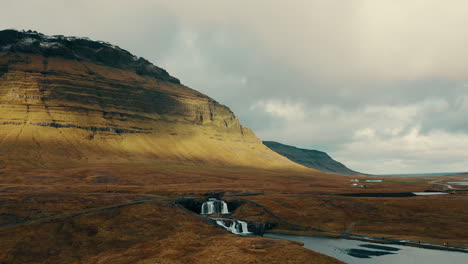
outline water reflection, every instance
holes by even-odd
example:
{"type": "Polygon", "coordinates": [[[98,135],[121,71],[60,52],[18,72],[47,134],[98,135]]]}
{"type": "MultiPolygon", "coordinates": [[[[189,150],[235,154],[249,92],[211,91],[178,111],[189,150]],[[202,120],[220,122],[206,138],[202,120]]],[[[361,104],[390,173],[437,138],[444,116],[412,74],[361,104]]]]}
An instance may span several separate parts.
{"type": "Polygon", "coordinates": [[[466,253],[437,250],[428,249],[397,245],[390,245],[364,242],[355,240],[339,239],[309,236],[282,235],[278,234],[265,234],[264,237],[276,238],[286,240],[292,240],[304,243],[304,247],[335,258],[350,264],[422,264],[468,264],[468,254],[466,253]]]}

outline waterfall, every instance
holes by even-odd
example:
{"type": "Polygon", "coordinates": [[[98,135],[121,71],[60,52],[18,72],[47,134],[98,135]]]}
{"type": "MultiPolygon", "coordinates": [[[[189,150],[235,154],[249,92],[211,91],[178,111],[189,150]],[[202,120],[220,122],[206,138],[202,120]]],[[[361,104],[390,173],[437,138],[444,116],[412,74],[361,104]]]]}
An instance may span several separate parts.
{"type": "Polygon", "coordinates": [[[215,199],[216,198],[210,198],[208,201],[202,204],[201,213],[202,215],[221,214],[229,214],[228,206],[227,205],[224,201],[215,199]]]}
{"type": "Polygon", "coordinates": [[[220,226],[225,227],[223,228],[228,229],[230,228],[225,225],[223,220],[216,220],[216,223],[220,226]]]}
{"type": "Polygon", "coordinates": [[[230,225],[229,226],[228,228],[227,226],[227,230],[232,233],[237,234],[239,233],[237,228],[237,224],[236,221],[232,221],[230,225]]]}
{"type": "Polygon", "coordinates": [[[218,225],[221,226],[230,232],[236,234],[240,235],[244,235],[251,234],[251,232],[249,232],[247,223],[243,221],[231,219],[215,218],[211,219],[215,220],[218,225]]]}
{"type": "Polygon", "coordinates": [[[238,221],[240,224],[242,229],[241,230],[242,233],[249,233],[247,223],[243,221],[238,221]]]}
{"type": "Polygon", "coordinates": [[[203,202],[201,214],[206,214],[204,215],[213,214],[215,210],[213,209],[215,208],[214,203],[213,201],[209,201],[204,203],[203,202]]]}
{"type": "Polygon", "coordinates": [[[223,201],[222,202],[222,209],[221,214],[229,214],[228,208],[226,203],[223,201]]]}

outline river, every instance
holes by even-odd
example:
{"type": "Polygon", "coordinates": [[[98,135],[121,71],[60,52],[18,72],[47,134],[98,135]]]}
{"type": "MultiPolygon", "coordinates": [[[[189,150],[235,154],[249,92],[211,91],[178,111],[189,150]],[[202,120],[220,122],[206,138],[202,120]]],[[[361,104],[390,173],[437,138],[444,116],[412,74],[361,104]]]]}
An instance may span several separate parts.
{"type": "Polygon", "coordinates": [[[325,237],[286,235],[267,233],[264,237],[304,242],[304,247],[335,258],[350,264],[468,264],[468,253],[454,252],[450,251],[436,250],[406,246],[398,245],[372,243],[355,240],[329,238],[325,237]]]}

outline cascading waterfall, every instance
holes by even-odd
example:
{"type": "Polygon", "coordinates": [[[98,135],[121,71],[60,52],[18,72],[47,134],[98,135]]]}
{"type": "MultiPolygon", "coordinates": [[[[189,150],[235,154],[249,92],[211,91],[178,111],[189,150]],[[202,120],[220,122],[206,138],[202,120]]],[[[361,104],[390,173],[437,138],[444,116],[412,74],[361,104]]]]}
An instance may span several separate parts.
{"type": "MultiPolygon", "coordinates": [[[[251,234],[248,229],[248,225],[246,222],[238,220],[225,218],[215,218],[209,217],[213,220],[220,226],[221,226],[230,232],[236,234],[240,235],[244,235],[251,234]]],[[[216,198],[209,198],[208,202],[203,203],[201,209],[201,215],[222,214],[229,214],[228,206],[227,203],[221,200],[217,200],[216,198]]]]}
{"type": "Polygon", "coordinates": [[[229,214],[228,206],[227,205],[224,201],[215,199],[216,198],[210,198],[208,201],[202,204],[201,213],[202,215],[221,214],[229,214]]]}
{"type": "Polygon", "coordinates": [[[218,225],[221,226],[230,232],[236,234],[240,235],[244,235],[251,234],[248,229],[247,223],[243,221],[231,219],[213,218],[211,219],[215,220],[218,225]]]}
{"type": "Polygon", "coordinates": [[[223,200],[222,203],[222,209],[221,214],[229,214],[227,203],[226,204],[223,200]]]}
{"type": "Polygon", "coordinates": [[[214,212],[214,203],[213,201],[210,201],[203,203],[202,207],[201,214],[207,215],[209,214],[213,214],[214,212]]]}

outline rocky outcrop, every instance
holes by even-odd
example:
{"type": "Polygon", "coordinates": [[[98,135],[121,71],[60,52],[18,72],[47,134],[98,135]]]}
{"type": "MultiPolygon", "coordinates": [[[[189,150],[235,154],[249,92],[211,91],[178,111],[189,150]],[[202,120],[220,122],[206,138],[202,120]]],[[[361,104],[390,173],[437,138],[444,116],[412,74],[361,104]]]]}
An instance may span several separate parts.
{"type": "Polygon", "coordinates": [[[230,109],[205,95],[183,85],[164,70],[111,44],[78,37],[48,36],[32,31],[25,32],[6,30],[0,32],[0,158],[6,165],[25,166],[48,166],[54,162],[70,164],[74,162],[150,162],[154,160],[170,160],[179,162],[208,163],[227,165],[263,167],[297,167],[292,162],[265,147],[252,131],[242,126],[230,109]]]}
{"type": "Polygon", "coordinates": [[[41,55],[45,57],[59,57],[81,61],[86,60],[91,61],[97,64],[133,71],[140,75],[147,75],[158,79],[180,84],[179,80],[169,75],[165,70],[155,66],[143,58],[134,56],[129,52],[125,50],[106,42],[98,41],[93,41],[87,38],[67,37],[62,35],[48,36],[32,31],[0,30],[0,51],[18,53],[27,53],[41,55]]]}
{"type": "Polygon", "coordinates": [[[362,173],[357,172],[350,169],[341,163],[331,158],[327,153],[315,150],[311,150],[298,148],[271,141],[265,141],[262,143],[272,150],[286,157],[295,162],[304,166],[326,172],[347,175],[362,175],[362,173]]]}

